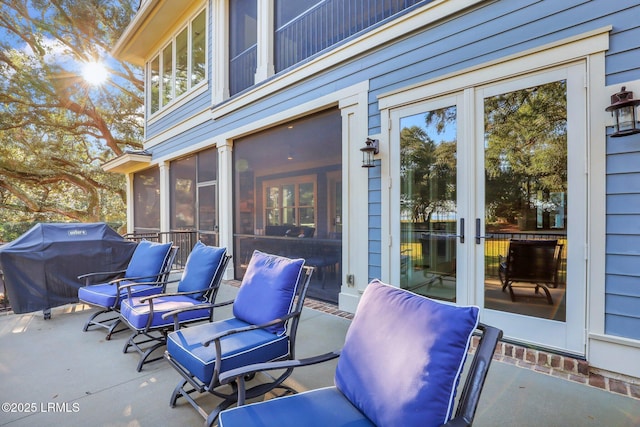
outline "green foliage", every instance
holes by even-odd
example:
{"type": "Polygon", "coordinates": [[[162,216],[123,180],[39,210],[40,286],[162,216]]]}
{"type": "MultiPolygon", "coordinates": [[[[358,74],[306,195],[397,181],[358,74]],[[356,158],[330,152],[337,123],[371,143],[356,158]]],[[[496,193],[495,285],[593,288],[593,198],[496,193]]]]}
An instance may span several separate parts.
{"type": "MultiPolygon", "coordinates": [[[[142,70],[116,61],[107,54],[132,17],[139,2],[135,0],[36,0],[20,1],[0,0],[0,221],[18,222],[125,221],[125,183],[124,176],[106,173],[100,168],[103,163],[129,149],[140,149],[142,136],[142,70]],[[101,86],[90,86],[81,75],[81,64],[98,60],[106,62],[111,77],[101,86]]],[[[8,240],[1,233],[0,240],[8,240]]]]}

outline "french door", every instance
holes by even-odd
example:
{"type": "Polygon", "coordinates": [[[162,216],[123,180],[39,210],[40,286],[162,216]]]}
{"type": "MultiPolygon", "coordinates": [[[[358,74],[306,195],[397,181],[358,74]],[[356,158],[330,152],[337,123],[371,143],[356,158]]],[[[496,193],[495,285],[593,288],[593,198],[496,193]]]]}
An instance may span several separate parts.
{"type": "Polygon", "coordinates": [[[435,97],[390,111],[392,159],[397,167],[391,169],[400,185],[392,188],[390,201],[400,209],[392,214],[392,229],[399,238],[392,251],[397,266],[393,275],[402,287],[427,296],[459,304],[475,304],[481,306],[483,321],[502,327],[507,338],[584,355],[585,344],[586,246],[586,113],[585,66],[581,63],[485,85],[462,89],[450,95],[435,97]],[[517,257],[516,250],[523,244],[527,252],[517,257]]]}

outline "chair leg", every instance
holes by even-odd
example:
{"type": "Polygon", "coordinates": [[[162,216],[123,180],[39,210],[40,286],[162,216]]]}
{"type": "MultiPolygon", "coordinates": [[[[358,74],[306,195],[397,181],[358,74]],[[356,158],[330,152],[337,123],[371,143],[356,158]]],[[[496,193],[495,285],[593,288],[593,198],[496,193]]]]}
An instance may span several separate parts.
{"type": "Polygon", "coordinates": [[[536,285],[535,291],[537,295],[539,293],[539,289],[541,289],[545,292],[547,300],[547,302],[551,305],[553,305],[553,301],[550,293],[547,287],[543,285],[536,285]]]}
{"type": "Polygon", "coordinates": [[[162,359],[162,355],[155,358],[149,359],[149,356],[158,349],[166,345],[166,331],[160,331],[161,336],[153,336],[148,333],[142,333],[135,331],[128,339],[123,348],[123,353],[127,353],[130,346],[139,353],[140,357],[137,367],[137,371],[140,372],[144,364],[162,359]],[[156,343],[147,348],[142,348],[141,345],[151,342],[155,342],[156,343]],[[139,336],[143,336],[148,338],[137,342],[135,339],[139,336]]]}
{"type": "Polygon", "coordinates": [[[512,302],[514,302],[516,301],[515,294],[512,287],[512,285],[510,282],[504,285],[508,288],[510,296],[512,302]]]}

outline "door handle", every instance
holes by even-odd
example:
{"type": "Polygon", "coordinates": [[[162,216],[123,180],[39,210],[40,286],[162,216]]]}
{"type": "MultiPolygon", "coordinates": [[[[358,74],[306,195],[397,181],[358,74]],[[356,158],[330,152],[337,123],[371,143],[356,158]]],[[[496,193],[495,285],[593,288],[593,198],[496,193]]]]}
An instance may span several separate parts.
{"type": "Polygon", "coordinates": [[[460,218],[460,234],[452,234],[448,233],[444,234],[437,234],[438,237],[455,237],[460,239],[460,243],[464,243],[465,239],[465,235],[464,228],[465,221],[464,218],[460,218]]]}
{"type": "Polygon", "coordinates": [[[476,218],[475,223],[475,243],[477,244],[481,244],[481,239],[489,239],[492,237],[488,236],[485,236],[481,235],[481,220],[480,218],[476,218]]]}

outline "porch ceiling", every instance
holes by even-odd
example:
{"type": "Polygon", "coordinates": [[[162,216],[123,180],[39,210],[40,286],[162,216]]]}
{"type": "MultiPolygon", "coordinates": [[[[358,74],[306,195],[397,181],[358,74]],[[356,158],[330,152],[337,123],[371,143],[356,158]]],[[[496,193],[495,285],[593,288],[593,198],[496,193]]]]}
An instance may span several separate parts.
{"type": "Polygon", "coordinates": [[[185,14],[194,8],[193,2],[178,0],[144,0],[132,21],[121,36],[111,52],[114,57],[140,66],[144,65],[146,59],[158,43],[162,42],[167,32],[171,30],[174,26],[182,21],[185,14]]]}

